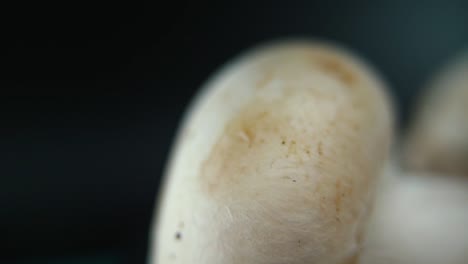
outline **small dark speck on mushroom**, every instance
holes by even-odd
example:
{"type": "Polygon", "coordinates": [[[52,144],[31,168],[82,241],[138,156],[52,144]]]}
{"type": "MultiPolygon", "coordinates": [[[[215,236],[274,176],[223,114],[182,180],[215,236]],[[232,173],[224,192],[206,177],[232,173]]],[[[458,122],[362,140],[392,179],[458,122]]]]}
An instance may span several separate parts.
{"type": "Polygon", "coordinates": [[[281,143],[283,145],[285,145],[285,141],[283,139],[281,143]]]}
{"type": "Polygon", "coordinates": [[[296,180],[291,180],[294,182],[296,182],[296,180]]]}
{"type": "Polygon", "coordinates": [[[178,241],[179,240],[182,238],[182,234],[180,232],[176,232],[175,237],[178,241]]]}

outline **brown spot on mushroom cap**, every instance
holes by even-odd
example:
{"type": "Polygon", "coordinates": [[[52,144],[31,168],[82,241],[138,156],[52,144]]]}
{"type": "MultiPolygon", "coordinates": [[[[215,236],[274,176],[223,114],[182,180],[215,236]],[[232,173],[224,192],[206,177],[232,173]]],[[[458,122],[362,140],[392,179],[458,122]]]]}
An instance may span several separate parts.
{"type": "Polygon", "coordinates": [[[271,114],[268,110],[272,110],[264,104],[253,104],[248,107],[236,118],[227,125],[222,136],[217,142],[213,148],[209,157],[203,164],[200,175],[200,180],[204,190],[211,194],[218,192],[219,188],[226,189],[233,188],[252,173],[252,165],[259,155],[264,155],[265,148],[270,148],[272,144],[268,144],[275,136],[279,138],[279,132],[284,122],[280,122],[280,118],[271,114]]]}
{"type": "Polygon", "coordinates": [[[241,128],[239,132],[239,136],[241,139],[242,140],[247,143],[250,148],[254,139],[255,135],[251,130],[250,128],[241,128]]]}
{"type": "Polygon", "coordinates": [[[342,60],[332,55],[328,54],[320,54],[314,58],[320,68],[326,72],[335,76],[342,82],[350,87],[357,83],[358,79],[357,72],[353,71],[350,65],[346,65],[342,60]]]}
{"type": "MultiPolygon", "coordinates": [[[[296,179],[311,177],[310,173],[300,169],[304,164],[313,163],[321,159],[315,154],[311,154],[308,148],[302,147],[317,145],[319,139],[330,135],[315,130],[321,126],[328,127],[327,121],[320,120],[314,121],[315,118],[322,118],[318,115],[308,116],[307,111],[314,111],[314,93],[303,94],[299,92],[290,91],[281,98],[270,101],[257,100],[245,106],[225,127],[224,131],[215,144],[208,158],[203,162],[200,173],[200,182],[205,192],[211,195],[223,195],[238,189],[243,193],[247,188],[241,188],[259,180],[254,178],[264,177],[270,182],[285,176],[297,176],[297,175],[288,175],[287,170],[291,170],[298,175],[296,179]],[[304,98],[310,98],[310,103],[305,108],[298,103],[304,103],[304,98]],[[274,143],[280,141],[281,145],[274,143]],[[293,120],[296,124],[292,125],[293,120]]],[[[329,99],[328,104],[335,105],[335,100],[329,99]]],[[[325,99],[321,104],[326,104],[325,99]]]]}
{"type": "Polygon", "coordinates": [[[347,258],[342,262],[339,264],[358,264],[359,262],[360,255],[359,252],[358,252],[347,258]]]}
{"type": "Polygon", "coordinates": [[[354,181],[358,184],[363,183],[363,188],[367,188],[367,178],[375,166],[367,165],[367,160],[355,153],[354,143],[363,139],[351,126],[350,116],[354,115],[350,109],[354,101],[353,97],[339,104],[331,97],[319,99],[321,104],[327,104],[338,112],[328,120],[319,114],[312,114],[316,106],[317,99],[314,93],[305,93],[298,89],[298,91],[290,91],[277,100],[263,101],[258,99],[244,106],[226,125],[223,132],[214,145],[209,156],[202,164],[199,181],[203,192],[209,196],[213,196],[218,201],[235,199],[237,201],[256,195],[260,200],[273,190],[280,192],[279,186],[272,188],[267,186],[274,186],[285,179],[302,183],[294,185],[301,194],[296,193],[298,202],[302,203],[301,207],[308,207],[303,202],[304,195],[310,195],[305,199],[312,203],[316,203],[319,193],[325,193],[325,199],[321,207],[324,215],[329,215],[334,219],[336,215],[344,224],[355,220],[353,216],[342,214],[342,209],[353,203],[360,191],[353,192],[354,181]],[[316,148],[318,152],[310,152],[309,148],[316,148]],[[354,162],[349,164],[350,156],[354,162]],[[337,176],[341,181],[336,184],[337,176]],[[327,142],[325,151],[323,142],[327,142]],[[349,167],[339,168],[344,165],[349,167]]]}

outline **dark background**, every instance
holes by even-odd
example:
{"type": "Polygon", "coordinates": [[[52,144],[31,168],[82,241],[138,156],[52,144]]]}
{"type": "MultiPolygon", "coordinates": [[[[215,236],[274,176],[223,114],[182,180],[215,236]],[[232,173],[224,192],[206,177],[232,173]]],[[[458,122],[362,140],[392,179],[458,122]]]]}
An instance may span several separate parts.
{"type": "Polygon", "coordinates": [[[141,5],[127,3],[102,5],[77,3],[64,5],[39,3],[34,5],[23,3],[3,8],[2,42],[7,44],[2,57],[4,81],[0,103],[0,263],[82,263],[144,263],[146,252],[148,230],[163,166],[179,120],[190,99],[205,79],[227,60],[249,47],[263,41],[292,36],[310,36],[336,41],[354,50],[376,66],[389,82],[399,106],[402,125],[406,123],[410,108],[426,79],[444,63],[468,45],[468,1],[275,1],[255,2],[238,0],[229,2],[217,1],[199,1],[141,5]]]}

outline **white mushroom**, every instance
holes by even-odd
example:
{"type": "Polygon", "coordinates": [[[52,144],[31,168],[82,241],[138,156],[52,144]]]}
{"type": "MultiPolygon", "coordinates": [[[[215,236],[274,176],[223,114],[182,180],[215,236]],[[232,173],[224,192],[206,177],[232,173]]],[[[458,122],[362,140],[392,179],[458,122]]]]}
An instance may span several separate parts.
{"type": "Polygon", "coordinates": [[[185,118],[170,159],[155,221],[152,243],[151,263],[210,264],[332,264],[357,263],[365,226],[372,202],[376,179],[387,156],[392,134],[392,111],[381,81],[364,63],[349,53],[332,45],[306,41],[288,41],[257,48],[228,65],[211,79],[198,97],[185,118]]]}
{"type": "Polygon", "coordinates": [[[464,56],[461,56],[444,68],[430,83],[427,88],[427,92],[421,101],[406,139],[405,154],[404,158],[406,167],[412,170],[431,171],[436,172],[463,175],[468,176],[468,53],[464,56]]]}
{"type": "Polygon", "coordinates": [[[367,237],[361,259],[361,264],[468,264],[468,230],[466,226],[468,222],[468,181],[464,178],[447,175],[440,175],[433,173],[409,173],[395,167],[390,167],[380,184],[376,203],[367,232],[367,237]]]}

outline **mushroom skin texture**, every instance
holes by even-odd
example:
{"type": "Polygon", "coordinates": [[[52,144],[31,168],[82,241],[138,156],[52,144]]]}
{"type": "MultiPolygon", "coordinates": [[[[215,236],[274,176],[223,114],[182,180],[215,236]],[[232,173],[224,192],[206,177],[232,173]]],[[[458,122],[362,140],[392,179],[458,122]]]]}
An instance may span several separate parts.
{"type": "Polygon", "coordinates": [[[392,109],[382,81],[366,64],[348,52],[331,44],[302,40],[291,40],[259,46],[224,67],[206,84],[185,117],[169,161],[153,228],[150,263],[259,264],[346,264],[357,263],[363,238],[363,232],[372,204],[376,180],[387,157],[393,129],[392,109]]]}
{"type": "Polygon", "coordinates": [[[404,153],[404,164],[407,169],[421,171],[436,172],[442,175],[447,174],[455,174],[468,176],[468,51],[465,55],[459,56],[440,71],[428,85],[420,103],[416,110],[414,119],[409,129],[405,140],[404,153]]]}

